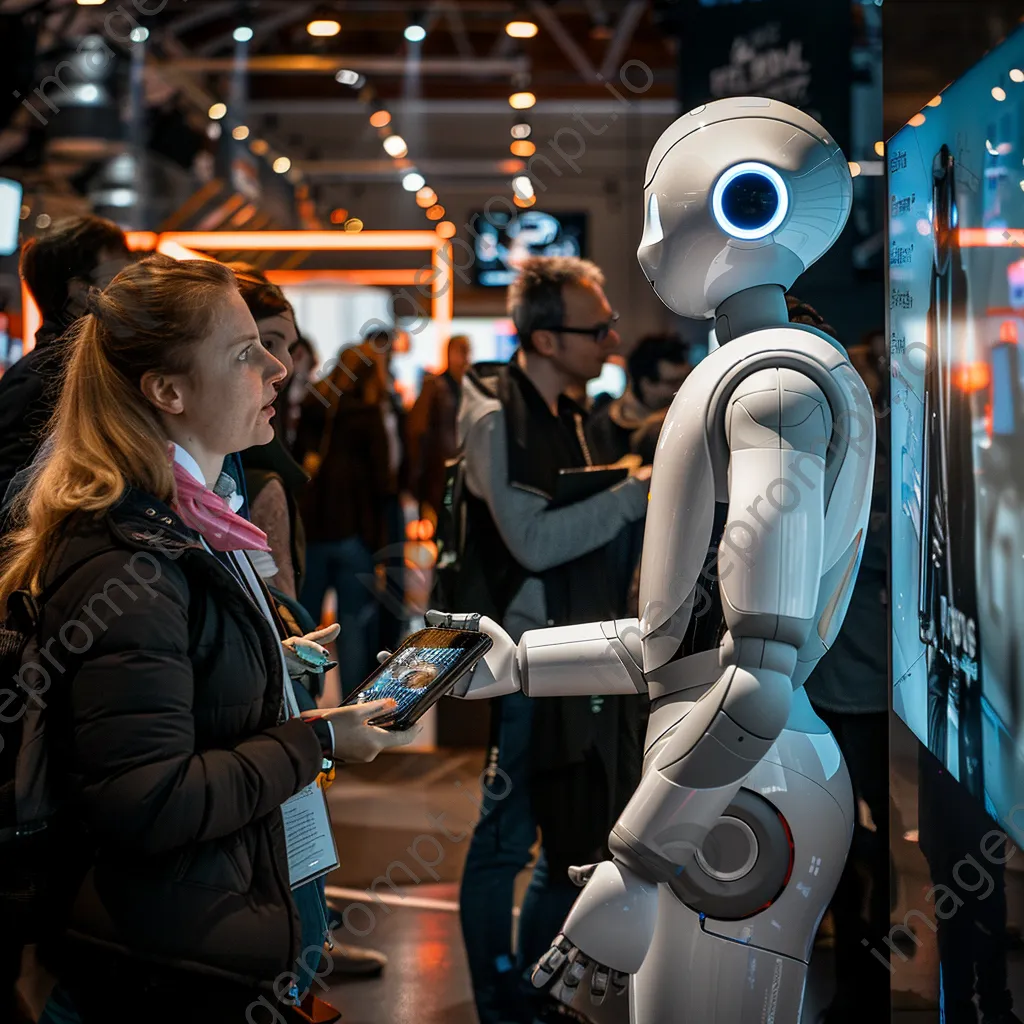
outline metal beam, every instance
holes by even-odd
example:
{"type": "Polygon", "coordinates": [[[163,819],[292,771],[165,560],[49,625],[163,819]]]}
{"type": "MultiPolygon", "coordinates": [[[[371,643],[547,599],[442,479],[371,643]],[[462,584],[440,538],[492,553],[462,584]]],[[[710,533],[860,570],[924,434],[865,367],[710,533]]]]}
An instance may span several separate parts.
{"type": "MultiPolygon", "coordinates": [[[[379,57],[364,55],[284,55],[252,56],[245,61],[245,67],[249,74],[333,74],[342,69],[350,69],[365,74],[403,76],[407,73],[408,63],[404,57],[379,57]]],[[[496,60],[478,59],[469,61],[458,58],[423,58],[419,64],[420,75],[489,77],[502,78],[519,73],[527,67],[524,59],[496,60]]],[[[189,73],[221,73],[234,71],[236,66],[234,57],[214,58],[181,57],[153,64],[171,71],[189,73]]]]}
{"type": "Polygon", "coordinates": [[[601,76],[605,79],[610,79],[615,76],[620,66],[626,50],[647,7],[647,0],[631,0],[622,14],[616,27],[613,37],[609,42],[600,71],[601,76]]]}
{"type": "MultiPolygon", "coordinates": [[[[426,99],[408,100],[396,99],[388,102],[388,109],[395,116],[449,116],[499,115],[507,117],[511,111],[505,99],[426,99]]],[[[366,105],[356,99],[280,99],[250,101],[246,108],[252,115],[313,116],[354,116],[364,119],[367,115],[366,105]]],[[[529,112],[532,121],[540,117],[572,117],[575,113],[585,117],[624,113],[622,102],[614,99],[547,100],[540,99],[529,112]]],[[[646,99],[638,98],[631,100],[628,116],[674,117],[680,113],[678,101],[666,98],[646,99]]]]}
{"type": "MultiPolygon", "coordinates": [[[[375,181],[383,180],[398,181],[408,168],[397,168],[394,161],[389,159],[325,159],[317,160],[297,161],[295,165],[310,179],[333,179],[375,181]]],[[[462,178],[485,178],[506,179],[523,169],[523,162],[515,159],[496,160],[447,158],[417,160],[415,168],[430,180],[462,178]]]]}
{"type": "MultiPolygon", "coordinates": [[[[255,20],[251,26],[253,30],[253,39],[251,44],[254,48],[262,40],[270,36],[279,29],[286,27],[302,19],[315,10],[315,3],[294,2],[282,11],[255,20]]],[[[234,47],[233,29],[194,48],[194,54],[198,57],[210,57],[228,47],[234,47]]]]}
{"type": "Polygon", "coordinates": [[[530,9],[544,25],[565,55],[576,68],[585,82],[595,83],[600,81],[599,73],[582,49],[563,25],[553,10],[542,0],[531,0],[530,9]]]}

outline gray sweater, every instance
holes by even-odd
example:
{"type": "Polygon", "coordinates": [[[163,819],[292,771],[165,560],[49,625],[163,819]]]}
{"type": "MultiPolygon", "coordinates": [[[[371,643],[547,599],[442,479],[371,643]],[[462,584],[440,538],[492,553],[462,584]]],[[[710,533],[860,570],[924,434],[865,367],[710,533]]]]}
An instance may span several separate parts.
{"type": "MultiPolygon", "coordinates": [[[[511,554],[527,571],[539,573],[572,560],[610,543],[626,525],[641,519],[646,515],[648,483],[630,478],[592,497],[563,508],[549,509],[546,496],[509,483],[506,428],[503,408],[498,400],[482,390],[466,377],[459,417],[459,440],[465,454],[466,485],[472,494],[486,502],[501,537],[511,554]]],[[[503,626],[516,642],[525,631],[549,625],[542,580],[532,577],[526,580],[507,608],[503,626]]]]}

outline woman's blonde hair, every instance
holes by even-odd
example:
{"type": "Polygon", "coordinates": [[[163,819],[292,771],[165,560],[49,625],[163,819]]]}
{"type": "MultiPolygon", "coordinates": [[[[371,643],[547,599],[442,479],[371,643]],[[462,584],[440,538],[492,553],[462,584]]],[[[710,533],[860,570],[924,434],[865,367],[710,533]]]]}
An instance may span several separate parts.
{"type": "Polygon", "coordinates": [[[90,292],[87,313],[72,328],[71,350],[47,443],[51,447],[10,509],[14,528],[0,551],[0,617],[13,590],[26,587],[37,591],[45,563],[69,517],[78,512],[101,516],[116,503],[129,485],[168,503],[174,496],[173,472],[166,452],[168,440],[156,412],[141,392],[140,382],[145,373],[189,373],[194,345],[206,335],[220,295],[236,286],[232,271],[218,263],[197,260],[179,261],[155,254],[123,269],[103,292],[90,292]]]}

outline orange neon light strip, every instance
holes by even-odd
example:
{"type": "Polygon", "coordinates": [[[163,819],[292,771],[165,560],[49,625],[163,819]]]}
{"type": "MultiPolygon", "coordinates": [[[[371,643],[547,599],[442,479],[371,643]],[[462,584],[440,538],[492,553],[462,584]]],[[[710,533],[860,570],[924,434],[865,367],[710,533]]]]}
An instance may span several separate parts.
{"type": "Polygon", "coordinates": [[[411,269],[376,270],[370,269],[342,270],[292,270],[280,269],[265,271],[267,278],[275,284],[288,286],[299,285],[337,284],[388,285],[418,284],[420,271],[411,269]]]}
{"type": "MultiPolygon", "coordinates": [[[[439,342],[443,345],[449,337],[453,310],[452,256],[450,242],[434,231],[365,231],[354,233],[333,231],[164,232],[133,231],[126,234],[129,248],[135,251],[157,251],[177,259],[212,259],[202,249],[213,251],[293,251],[297,250],[344,251],[432,251],[432,269],[331,270],[315,271],[287,270],[267,271],[268,279],[279,284],[345,283],[382,286],[413,285],[431,291],[431,315],[439,342]]],[[[22,281],[24,353],[31,351],[42,320],[38,308],[27,288],[22,281]]]]}
{"type": "Polygon", "coordinates": [[[957,231],[960,248],[977,247],[1015,247],[1024,248],[1024,229],[982,228],[961,228],[957,231]]]}
{"type": "Polygon", "coordinates": [[[291,231],[253,231],[169,232],[160,234],[162,240],[177,242],[191,248],[213,251],[290,250],[342,251],[347,250],[383,250],[392,251],[433,250],[445,245],[445,240],[432,231],[366,231],[356,232],[295,230],[291,231]]]}
{"type": "Polygon", "coordinates": [[[21,289],[23,325],[23,355],[28,353],[34,347],[36,334],[43,323],[39,309],[24,280],[21,280],[21,289]]]}

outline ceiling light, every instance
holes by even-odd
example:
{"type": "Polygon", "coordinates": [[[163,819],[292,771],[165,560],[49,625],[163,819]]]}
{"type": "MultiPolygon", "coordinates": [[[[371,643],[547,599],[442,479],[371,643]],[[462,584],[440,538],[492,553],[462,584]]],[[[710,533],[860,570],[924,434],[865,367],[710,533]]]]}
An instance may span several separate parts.
{"type": "Polygon", "coordinates": [[[1014,68],[1009,71],[1009,78],[1016,83],[1024,82],[1024,71],[1018,68],[1014,68]]]}
{"type": "Polygon", "coordinates": [[[1000,86],[992,87],[991,94],[994,99],[1001,102],[1005,100],[1007,95],[1004,89],[1000,86]]]}
{"type": "Polygon", "coordinates": [[[525,91],[513,93],[510,97],[508,101],[511,107],[515,109],[527,109],[533,107],[536,102],[536,96],[531,92],[525,91]]]}
{"type": "Polygon", "coordinates": [[[139,27],[133,28],[130,34],[130,38],[132,42],[139,43],[145,42],[149,37],[150,34],[148,28],[140,25],[139,27]]]}
{"type": "Polygon", "coordinates": [[[434,221],[439,220],[445,216],[445,208],[439,204],[432,206],[424,212],[428,219],[434,221]]]}
{"type": "Polygon", "coordinates": [[[444,238],[452,238],[456,232],[456,228],[453,222],[445,220],[439,223],[436,228],[437,234],[444,238]]]}
{"type": "Polygon", "coordinates": [[[909,126],[914,127],[918,127],[924,124],[926,120],[925,114],[919,112],[912,117],[908,122],[909,126]]]}
{"type": "Polygon", "coordinates": [[[528,157],[533,155],[536,151],[536,147],[534,143],[528,140],[514,140],[509,147],[512,154],[518,157],[528,157]]]}
{"type": "Polygon", "coordinates": [[[884,156],[885,146],[884,141],[877,141],[874,145],[874,150],[877,156],[884,156]]]}
{"type": "Polygon", "coordinates": [[[523,199],[518,195],[514,195],[514,202],[517,207],[522,208],[529,208],[536,204],[536,196],[532,196],[527,199],[523,199]]]}
{"type": "Polygon", "coordinates": [[[403,138],[398,135],[393,134],[386,137],[383,141],[383,147],[386,153],[394,158],[403,158],[408,152],[408,148],[403,138]]]}
{"type": "Polygon", "coordinates": [[[404,29],[404,38],[411,43],[421,43],[425,38],[427,33],[425,28],[415,19],[404,29]]]}
{"type": "Polygon", "coordinates": [[[259,139],[254,139],[250,144],[250,149],[255,155],[260,156],[265,155],[269,149],[269,145],[265,140],[259,139]]]}
{"type": "Polygon", "coordinates": [[[391,114],[386,110],[377,110],[372,113],[369,119],[370,124],[375,128],[382,128],[387,126],[391,120],[391,114]]]}
{"type": "Polygon", "coordinates": [[[523,122],[512,125],[511,134],[514,139],[524,139],[530,136],[532,130],[530,124],[523,122]]]}
{"type": "Polygon", "coordinates": [[[208,111],[208,116],[214,120],[220,120],[227,114],[227,106],[221,102],[212,104],[208,111]]]}
{"type": "Polygon", "coordinates": [[[417,192],[425,186],[425,179],[417,172],[413,171],[405,174],[402,180],[403,187],[406,191],[413,192],[417,192]]]}
{"type": "Polygon", "coordinates": [[[87,83],[80,86],[77,90],[77,98],[86,103],[95,103],[99,98],[100,93],[97,86],[91,83],[87,83]]]}
{"type": "Polygon", "coordinates": [[[350,69],[340,69],[335,76],[335,80],[341,84],[355,87],[358,86],[362,77],[358,72],[350,69]]]}
{"type": "Polygon", "coordinates": [[[942,99],[941,95],[935,95],[926,105],[929,107],[937,107],[942,104],[942,99]]]}
{"type": "Polygon", "coordinates": [[[103,4],[106,0],[77,0],[79,6],[99,6],[103,4]]]}
{"type": "Polygon", "coordinates": [[[348,232],[358,232],[362,230],[364,226],[363,222],[358,218],[351,218],[344,223],[344,230],[348,232]]]}
{"type": "Polygon", "coordinates": [[[307,31],[311,36],[327,38],[335,36],[340,32],[341,26],[338,21],[331,19],[324,19],[322,20],[313,20],[307,26],[307,31]]]}
{"type": "Polygon", "coordinates": [[[437,201],[437,196],[435,191],[427,185],[418,190],[416,197],[416,204],[425,209],[434,205],[437,201]]]}
{"type": "Polygon", "coordinates": [[[222,134],[222,128],[220,124],[214,121],[207,125],[206,134],[209,139],[216,140],[220,138],[222,134]]]}
{"type": "Polygon", "coordinates": [[[862,167],[857,161],[852,161],[848,164],[851,177],[858,177],[862,172],[862,167]]]}
{"type": "Polygon", "coordinates": [[[20,220],[27,220],[31,213],[31,208],[27,205],[22,205],[20,213],[20,220]]]}
{"type": "Polygon", "coordinates": [[[241,141],[246,139],[250,134],[248,127],[244,125],[239,125],[232,130],[232,137],[236,140],[241,141]]]}
{"type": "Polygon", "coordinates": [[[533,22],[528,20],[514,20],[506,23],[505,30],[508,36],[519,39],[525,39],[534,37],[538,31],[537,25],[533,22]]]}
{"type": "Polygon", "coordinates": [[[514,194],[524,199],[528,199],[534,197],[535,193],[533,184],[529,176],[525,175],[518,175],[513,179],[512,184],[514,194]]]}
{"type": "Polygon", "coordinates": [[[291,162],[289,158],[285,156],[282,156],[275,159],[272,166],[275,173],[283,174],[289,171],[291,167],[291,162]]]}
{"type": "Polygon", "coordinates": [[[334,224],[344,224],[348,219],[348,211],[343,208],[336,208],[330,212],[330,221],[334,224]]]}
{"type": "Polygon", "coordinates": [[[251,27],[245,26],[240,26],[233,31],[233,39],[237,42],[249,42],[253,37],[253,31],[251,27]]]}
{"type": "Polygon", "coordinates": [[[43,213],[36,218],[35,224],[38,229],[46,229],[51,225],[52,221],[50,215],[43,213]]]}

